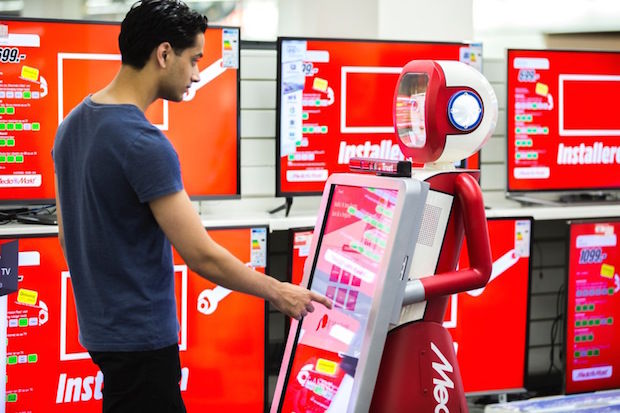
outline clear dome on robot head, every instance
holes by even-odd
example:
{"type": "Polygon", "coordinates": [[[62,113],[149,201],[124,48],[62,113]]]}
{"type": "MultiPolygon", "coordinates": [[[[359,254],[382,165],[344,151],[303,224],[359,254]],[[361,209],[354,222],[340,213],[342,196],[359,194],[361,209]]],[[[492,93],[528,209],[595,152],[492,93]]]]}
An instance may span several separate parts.
{"type": "Polygon", "coordinates": [[[486,142],[492,134],[497,123],[498,109],[497,98],[489,82],[479,71],[464,63],[453,61],[414,60],[404,66],[395,89],[393,112],[395,128],[401,150],[406,157],[410,157],[414,163],[452,163],[468,157],[478,151],[486,142]]]}

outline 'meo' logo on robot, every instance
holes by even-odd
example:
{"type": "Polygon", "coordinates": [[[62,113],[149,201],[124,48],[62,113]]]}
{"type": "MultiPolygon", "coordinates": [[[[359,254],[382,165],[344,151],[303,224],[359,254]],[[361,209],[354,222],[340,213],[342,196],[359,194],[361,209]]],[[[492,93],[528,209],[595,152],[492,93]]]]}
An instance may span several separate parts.
{"type": "Polygon", "coordinates": [[[431,348],[441,362],[433,362],[432,366],[436,373],[437,372],[439,377],[434,377],[433,380],[434,387],[433,391],[433,395],[437,404],[434,409],[434,413],[449,413],[449,410],[447,406],[449,399],[448,389],[454,389],[454,383],[448,376],[446,372],[453,373],[453,367],[433,342],[431,342],[431,348]]]}

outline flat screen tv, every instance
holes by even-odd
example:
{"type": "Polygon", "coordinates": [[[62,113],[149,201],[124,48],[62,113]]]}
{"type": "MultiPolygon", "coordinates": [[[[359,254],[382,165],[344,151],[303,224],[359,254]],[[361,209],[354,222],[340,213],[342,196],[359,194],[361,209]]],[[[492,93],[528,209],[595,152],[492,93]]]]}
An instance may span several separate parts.
{"type": "Polygon", "coordinates": [[[616,114],[614,98],[620,91],[620,52],[571,51],[563,50],[529,50],[509,49],[507,56],[507,192],[515,197],[542,191],[557,192],[561,195],[580,194],[585,197],[587,193],[595,195],[620,190],[620,118],[616,114]]]}
{"type": "MultiPolygon", "coordinates": [[[[17,240],[19,254],[18,263],[19,275],[18,290],[7,298],[6,392],[6,411],[101,413],[103,376],[78,340],[78,326],[70,276],[56,234],[5,238],[1,241],[17,240]]],[[[263,412],[266,404],[265,346],[266,312],[263,300],[216,286],[191,271],[175,251],[174,260],[177,313],[180,325],[179,344],[182,375],[180,383],[181,393],[188,411],[263,412]]],[[[266,272],[266,227],[208,229],[211,237],[243,262],[261,272],[266,272]]]]}
{"type": "MultiPolygon", "coordinates": [[[[117,40],[120,29],[120,23],[0,18],[0,69],[2,81],[0,85],[0,204],[41,204],[54,202],[54,173],[51,151],[57,126],[84,97],[100,89],[112,80],[120,66],[120,57],[117,40]]],[[[179,153],[185,188],[192,199],[239,197],[240,191],[239,162],[239,29],[230,27],[209,27],[206,32],[204,56],[199,62],[201,80],[192,87],[181,104],[158,99],[146,112],[147,118],[164,132],[179,153]]]]}
{"type": "MultiPolygon", "coordinates": [[[[529,293],[531,262],[532,218],[505,218],[487,219],[493,264],[492,274],[489,282],[484,288],[452,295],[446,314],[444,324],[453,338],[465,392],[471,394],[509,393],[524,391],[528,349],[529,293]]],[[[463,242],[459,263],[460,269],[469,267],[467,244],[463,242]]]]}
{"type": "Polygon", "coordinates": [[[620,388],[620,336],[618,332],[617,323],[620,318],[620,278],[617,270],[620,266],[620,248],[617,237],[620,233],[620,221],[602,219],[590,221],[574,221],[569,223],[569,230],[565,352],[565,393],[577,393],[620,388]]]}
{"type": "Polygon", "coordinates": [[[277,44],[276,177],[276,195],[287,197],[302,195],[320,195],[328,176],[335,172],[347,172],[350,157],[362,157],[403,159],[394,131],[392,113],[394,91],[402,66],[414,59],[460,60],[482,70],[482,48],[480,44],[303,38],[279,37],[277,44]]]}

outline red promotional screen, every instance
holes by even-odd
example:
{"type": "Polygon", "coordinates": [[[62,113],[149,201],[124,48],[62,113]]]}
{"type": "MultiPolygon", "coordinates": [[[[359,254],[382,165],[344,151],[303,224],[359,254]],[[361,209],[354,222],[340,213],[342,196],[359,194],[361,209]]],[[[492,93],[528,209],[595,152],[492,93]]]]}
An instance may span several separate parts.
{"type": "Polygon", "coordinates": [[[404,159],[397,142],[393,124],[392,111],[394,92],[402,66],[414,59],[461,60],[481,70],[481,46],[462,43],[434,43],[286,38],[278,38],[277,155],[277,196],[290,195],[314,195],[322,192],[326,179],[331,173],[348,171],[349,158],[362,157],[404,159]]]}
{"type": "Polygon", "coordinates": [[[302,319],[297,330],[296,340],[287,373],[287,379],[278,411],[287,413],[300,412],[325,412],[337,398],[339,408],[345,411],[350,400],[352,379],[355,375],[370,314],[371,303],[382,281],[379,277],[386,244],[391,231],[393,214],[398,191],[337,185],[333,191],[309,288],[325,295],[333,301],[335,307],[331,310],[317,308],[302,319]]]}
{"type": "MultiPolygon", "coordinates": [[[[489,233],[493,263],[492,275],[486,287],[453,295],[446,313],[444,324],[453,338],[465,392],[474,393],[507,392],[505,391],[525,389],[524,379],[526,359],[530,262],[531,228],[532,222],[529,218],[492,218],[487,220],[489,233]]],[[[467,268],[469,264],[467,246],[464,241],[459,261],[459,268],[467,268]]]]}
{"type": "Polygon", "coordinates": [[[596,390],[620,388],[620,337],[615,324],[620,316],[620,278],[616,270],[620,265],[620,252],[618,242],[620,231],[620,222],[584,222],[570,224],[570,233],[566,328],[566,341],[565,393],[589,392],[596,390]]]}
{"type": "Polygon", "coordinates": [[[507,105],[508,191],[616,189],[620,188],[620,118],[616,114],[614,97],[620,92],[620,52],[595,52],[524,50],[508,50],[507,105]]]}
{"type": "MultiPolygon", "coordinates": [[[[120,57],[117,40],[120,28],[120,24],[24,20],[0,20],[0,202],[49,202],[54,200],[53,164],[51,153],[57,125],[84,97],[101,89],[113,79],[120,66],[120,57]]],[[[204,57],[198,62],[202,79],[193,85],[180,104],[160,99],[153,103],[146,112],[147,118],[169,138],[179,154],[185,188],[192,198],[217,197],[233,197],[239,195],[239,137],[238,132],[239,32],[237,28],[209,27],[205,35],[204,57]]]]}
{"type": "MultiPolygon", "coordinates": [[[[19,238],[19,277],[18,291],[8,296],[6,412],[71,412],[90,413],[101,412],[102,374],[78,341],[77,320],[70,278],[57,237],[19,238]]],[[[179,341],[182,373],[181,390],[188,411],[264,412],[265,399],[264,355],[265,351],[265,304],[262,300],[215,286],[192,272],[175,253],[175,280],[178,317],[180,325],[179,341]]],[[[211,236],[245,263],[264,273],[266,262],[266,227],[254,228],[208,230],[211,236]]]]}
{"type": "Polygon", "coordinates": [[[291,242],[290,271],[289,276],[292,284],[301,285],[305,263],[310,251],[314,229],[308,228],[306,229],[297,229],[291,230],[291,242]]]}

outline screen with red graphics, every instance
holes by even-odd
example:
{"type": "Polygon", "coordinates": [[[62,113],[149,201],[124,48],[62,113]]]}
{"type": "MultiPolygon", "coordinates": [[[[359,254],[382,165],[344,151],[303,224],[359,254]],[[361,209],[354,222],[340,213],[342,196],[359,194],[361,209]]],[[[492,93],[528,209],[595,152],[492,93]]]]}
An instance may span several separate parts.
{"type": "MultiPolygon", "coordinates": [[[[56,236],[19,238],[19,274],[21,278],[17,292],[8,296],[6,412],[42,413],[67,412],[93,413],[101,411],[102,375],[78,340],[78,328],[70,277],[56,236]]],[[[263,412],[265,403],[265,304],[263,300],[216,286],[191,271],[175,251],[174,259],[177,312],[180,326],[179,339],[182,378],[180,383],[181,393],[188,411],[263,412]]],[[[211,237],[243,262],[261,272],[266,270],[266,227],[208,230],[211,237]]]]}
{"type": "Polygon", "coordinates": [[[547,50],[508,50],[507,99],[507,187],[510,192],[543,190],[558,191],[605,189],[620,189],[620,119],[617,115],[614,98],[620,91],[620,52],[551,51],[547,50]]]}
{"type": "Polygon", "coordinates": [[[322,192],[326,179],[331,173],[347,171],[350,157],[403,159],[394,130],[392,114],[394,91],[402,66],[414,59],[460,60],[482,70],[481,46],[462,43],[436,43],[358,40],[278,38],[278,46],[276,174],[277,178],[276,191],[278,196],[317,195],[322,192]]]}
{"type": "Polygon", "coordinates": [[[282,391],[278,412],[326,412],[338,393],[343,406],[349,404],[352,388],[341,385],[346,374],[354,378],[370,315],[371,304],[384,280],[380,276],[382,260],[386,252],[386,244],[395,224],[392,220],[398,194],[397,190],[334,185],[331,195],[316,260],[308,288],[324,294],[333,302],[333,310],[317,308],[302,319],[297,329],[288,369],[286,386],[282,391]]]}
{"type": "Polygon", "coordinates": [[[598,221],[600,222],[574,222],[570,224],[566,322],[566,344],[565,393],[573,393],[620,388],[620,335],[618,334],[617,323],[620,317],[620,278],[617,270],[620,266],[620,250],[617,237],[620,233],[620,222],[598,221]]]}
{"type": "MultiPolygon", "coordinates": [[[[531,234],[532,220],[520,218],[488,218],[488,226],[493,264],[492,276],[485,288],[452,295],[446,314],[444,324],[453,338],[465,392],[470,393],[491,393],[521,390],[525,388],[525,375],[527,344],[528,302],[530,266],[531,234]]],[[[469,264],[466,242],[464,240],[459,261],[459,268],[467,268],[469,264]]]]}
{"type": "Polygon", "coordinates": [[[301,285],[305,263],[310,251],[313,233],[313,229],[309,228],[304,229],[292,229],[291,234],[290,269],[289,278],[292,284],[301,285]]]}
{"type": "MultiPolygon", "coordinates": [[[[55,133],[59,123],[84,97],[101,89],[113,79],[120,66],[120,56],[117,42],[120,25],[115,23],[74,22],[43,20],[0,20],[0,202],[54,202],[54,172],[51,154],[55,133]]],[[[239,28],[209,27],[205,34],[204,56],[198,63],[201,74],[201,81],[193,85],[183,102],[177,103],[159,99],[146,112],[147,118],[170,139],[179,155],[185,189],[192,198],[219,197],[236,197],[240,193],[239,170],[238,92],[239,80],[239,28]]]]}

